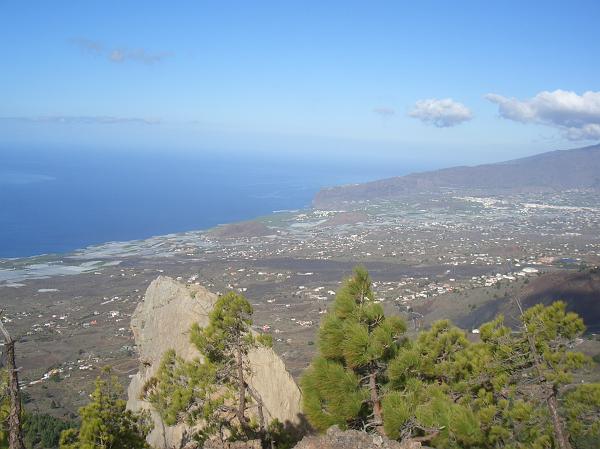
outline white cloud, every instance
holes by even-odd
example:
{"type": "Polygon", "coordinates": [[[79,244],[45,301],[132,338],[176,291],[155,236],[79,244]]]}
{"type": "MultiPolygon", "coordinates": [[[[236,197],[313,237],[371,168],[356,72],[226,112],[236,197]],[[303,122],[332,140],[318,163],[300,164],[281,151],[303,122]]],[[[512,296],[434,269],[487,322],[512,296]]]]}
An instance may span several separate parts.
{"type": "Polygon", "coordinates": [[[450,98],[444,99],[430,99],[420,100],[416,102],[414,107],[410,112],[408,116],[419,119],[427,124],[431,124],[437,127],[451,127],[472,119],[472,114],[468,107],[461,103],[457,102],[450,98]]]}
{"type": "Polygon", "coordinates": [[[154,53],[150,53],[143,49],[130,50],[124,49],[113,49],[108,56],[110,61],[119,63],[127,61],[131,61],[140,62],[146,64],[153,64],[161,61],[171,55],[169,52],[154,53]]]}
{"type": "Polygon", "coordinates": [[[150,65],[160,62],[173,55],[169,52],[163,52],[153,53],[141,48],[137,49],[117,48],[109,49],[103,43],[84,38],[75,38],[70,41],[84,52],[105,57],[110,61],[116,63],[122,63],[128,61],[132,61],[150,65]]]}
{"type": "Polygon", "coordinates": [[[74,38],[70,40],[74,45],[78,46],[82,50],[94,54],[102,54],[104,51],[104,47],[101,42],[91,40],[86,38],[74,38]]]}
{"type": "Polygon", "coordinates": [[[385,106],[381,106],[373,109],[374,113],[383,117],[389,117],[395,115],[396,113],[395,109],[390,107],[385,106]]]}
{"type": "Polygon", "coordinates": [[[99,124],[108,125],[112,124],[135,123],[147,125],[155,125],[161,123],[160,119],[129,117],[101,116],[40,116],[28,117],[22,116],[20,117],[0,117],[0,120],[43,123],[72,124],[99,124]]]}
{"type": "Polygon", "coordinates": [[[116,50],[116,49],[111,51],[108,57],[112,62],[123,62],[126,58],[125,53],[121,50],[116,50]]]}
{"type": "Polygon", "coordinates": [[[556,90],[551,92],[547,91],[542,91],[530,99],[520,100],[491,93],[484,97],[490,101],[498,105],[500,117],[523,123],[535,123],[554,127],[562,131],[566,138],[573,140],[581,140],[600,139],[600,92],[587,91],[580,95],[572,91],[556,90]]]}

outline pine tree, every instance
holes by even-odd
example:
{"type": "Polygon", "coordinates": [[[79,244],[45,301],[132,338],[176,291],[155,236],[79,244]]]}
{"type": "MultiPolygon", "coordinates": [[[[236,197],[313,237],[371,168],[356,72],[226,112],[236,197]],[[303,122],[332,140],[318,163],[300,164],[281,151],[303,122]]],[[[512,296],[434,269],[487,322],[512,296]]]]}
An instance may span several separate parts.
{"type": "Polygon", "coordinates": [[[578,449],[594,449],[600,447],[600,384],[583,384],[567,392],[564,398],[564,415],[566,416],[567,426],[572,439],[578,449]]]}
{"type": "MultiPolygon", "coordinates": [[[[237,395],[235,402],[234,412],[241,429],[248,432],[250,421],[247,415],[248,401],[248,395],[255,401],[260,423],[260,430],[264,432],[265,425],[262,400],[254,389],[247,382],[250,371],[249,362],[247,357],[249,350],[257,344],[257,340],[251,331],[253,309],[249,302],[241,295],[231,292],[219,298],[210,314],[209,325],[205,328],[201,328],[196,324],[192,327],[191,340],[198,349],[215,368],[215,377],[230,390],[236,391],[237,395]]],[[[221,408],[227,407],[224,403],[221,408]]]]}
{"type": "Polygon", "coordinates": [[[26,413],[25,416],[23,429],[24,431],[24,441],[27,449],[58,449],[61,434],[64,430],[76,427],[75,422],[57,418],[51,415],[43,413],[26,413]]]}
{"type": "Polygon", "coordinates": [[[385,376],[388,362],[394,357],[403,342],[402,336],[406,330],[404,322],[397,316],[386,317],[381,305],[375,301],[368,272],[362,266],[354,269],[354,275],[344,283],[336,295],[333,307],[321,323],[318,340],[319,352],[302,378],[303,402],[304,410],[311,424],[321,431],[335,424],[343,428],[349,427],[363,429],[374,428],[383,433],[382,388],[386,381],[385,376]]]}
{"type": "Polygon", "coordinates": [[[0,448],[4,448],[8,447],[8,441],[9,433],[8,422],[10,414],[10,409],[9,380],[7,371],[3,369],[0,372],[0,448]]]}
{"type": "Polygon", "coordinates": [[[581,318],[573,312],[566,313],[566,303],[559,301],[547,307],[539,304],[524,311],[518,298],[517,303],[521,313],[521,319],[522,325],[520,346],[525,348],[526,360],[525,370],[530,368],[531,374],[540,390],[538,394],[547,404],[554,432],[555,445],[561,449],[571,449],[569,438],[565,425],[559,411],[558,396],[560,387],[572,381],[572,375],[573,371],[582,367],[589,362],[588,358],[579,352],[570,351],[569,347],[573,340],[585,332],[585,327],[581,318]]]}
{"type": "Polygon", "coordinates": [[[170,425],[184,421],[193,425],[202,422],[202,429],[197,436],[200,441],[218,433],[221,439],[234,438],[248,438],[256,436],[256,426],[260,437],[266,438],[267,428],[264,415],[262,398],[249,383],[250,369],[248,354],[251,349],[261,345],[270,347],[272,343],[269,336],[254,334],[251,329],[253,311],[249,302],[241,295],[231,292],[217,300],[209,316],[209,324],[205,329],[194,323],[191,330],[191,341],[202,355],[202,359],[186,361],[177,356],[174,351],[166,352],[156,376],[148,381],[144,390],[144,396],[160,414],[164,421],[170,425]],[[250,408],[256,408],[257,426],[253,422],[249,413],[250,408]]]}
{"type": "Polygon", "coordinates": [[[145,384],[142,396],[153,405],[167,425],[174,425],[183,420],[193,424],[197,418],[204,417],[210,414],[209,410],[215,406],[211,402],[211,397],[216,391],[216,380],[214,366],[207,363],[203,363],[199,360],[187,361],[176,355],[174,350],[165,352],[156,375],[145,384]]]}
{"type": "Polygon", "coordinates": [[[485,362],[485,354],[477,347],[473,347],[467,339],[463,331],[453,326],[447,319],[433,324],[430,330],[420,334],[416,341],[405,346],[390,364],[388,372],[390,381],[389,390],[383,400],[386,433],[391,437],[400,439],[409,438],[419,441],[427,441],[435,447],[467,447],[480,445],[484,438],[476,412],[470,405],[472,387],[469,383],[481,370],[485,362]]]}
{"type": "Polygon", "coordinates": [[[5,327],[1,318],[3,312],[0,308],[0,333],[4,340],[4,346],[3,350],[5,357],[7,366],[6,370],[8,377],[8,395],[10,399],[10,407],[8,419],[8,445],[9,449],[24,449],[22,429],[22,408],[18,369],[16,365],[15,342],[5,327]]]}
{"type": "Polygon", "coordinates": [[[60,442],[60,449],[145,449],[149,447],[145,439],[151,428],[146,416],[126,410],[126,401],[122,399],[123,389],[116,377],[111,375],[109,369],[105,369],[102,376],[97,378],[94,391],[91,396],[91,402],[79,410],[81,424],[79,429],[69,429],[62,432],[60,442]]]}
{"type": "MultiPolygon", "coordinates": [[[[549,401],[555,399],[562,435],[567,437],[557,403],[561,387],[571,382],[573,373],[587,362],[586,356],[571,350],[571,341],[583,332],[583,323],[576,314],[566,313],[564,303],[557,302],[547,307],[539,305],[522,312],[522,328],[515,332],[505,326],[502,316],[480,327],[481,343],[470,343],[464,332],[445,321],[435,322],[429,331],[422,332],[415,341],[403,347],[389,366],[388,374],[390,382],[383,403],[384,424],[386,432],[392,438],[426,441],[431,447],[453,449],[509,447],[554,448],[564,447],[556,434],[556,417],[549,406],[549,401]]],[[[569,406],[561,412],[567,416],[568,428],[583,438],[594,438],[598,429],[584,419],[598,413],[595,402],[591,399],[583,408],[569,406]]],[[[580,404],[578,395],[574,392],[570,404],[580,404]]],[[[586,386],[591,397],[596,387],[586,386]]]]}
{"type": "MultiPolygon", "coordinates": [[[[423,441],[436,448],[456,449],[506,447],[547,447],[550,442],[545,416],[542,411],[516,395],[504,368],[498,365],[490,346],[486,343],[470,343],[465,332],[452,325],[448,320],[434,322],[430,330],[420,334],[416,340],[402,349],[390,365],[388,373],[390,381],[389,389],[383,400],[386,433],[393,438],[423,441]]],[[[497,322],[482,326],[482,334],[493,329],[500,335],[510,335],[510,331],[497,322]]]]}

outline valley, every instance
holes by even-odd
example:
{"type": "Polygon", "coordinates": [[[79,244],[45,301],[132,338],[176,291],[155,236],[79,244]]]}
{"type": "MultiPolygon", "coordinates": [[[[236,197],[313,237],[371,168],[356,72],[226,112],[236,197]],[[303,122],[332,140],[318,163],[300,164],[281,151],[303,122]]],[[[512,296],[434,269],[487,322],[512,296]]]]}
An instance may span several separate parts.
{"type": "MultiPolygon", "coordinates": [[[[151,281],[162,274],[188,284],[200,284],[220,295],[232,289],[245,295],[254,306],[254,327],[273,336],[274,348],[296,379],[314,355],[317,328],[342,280],[351,274],[354,265],[365,265],[373,277],[376,296],[388,313],[403,315],[412,332],[448,317],[477,339],[477,326],[502,312],[509,323],[517,317],[513,298],[518,295],[528,305],[561,299],[584,318],[589,331],[577,348],[591,355],[600,354],[600,272],[600,208],[595,191],[582,189],[548,193],[521,193],[487,196],[463,189],[448,189],[439,193],[413,194],[398,198],[358,202],[334,209],[314,209],[280,212],[248,222],[222,226],[213,230],[163,236],[140,241],[107,243],[66,254],[0,261],[0,296],[4,313],[2,319],[18,339],[18,361],[28,409],[71,418],[86,401],[101,367],[110,364],[125,386],[138,368],[137,354],[129,325],[132,314],[151,281]]],[[[592,379],[599,375],[597,368],[584,376],[592,379]]]]}

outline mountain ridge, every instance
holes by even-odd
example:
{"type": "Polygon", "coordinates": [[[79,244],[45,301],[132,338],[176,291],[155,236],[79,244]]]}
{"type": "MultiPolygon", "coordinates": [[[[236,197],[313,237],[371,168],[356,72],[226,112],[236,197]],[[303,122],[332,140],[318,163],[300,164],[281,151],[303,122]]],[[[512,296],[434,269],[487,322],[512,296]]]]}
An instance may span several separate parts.
{"type": "Polygon", "coordinates": [[[313,199],[313,206],[317,208],[335,206],[345,203],[378,199],[388,199],[408,194],[436,191],[446,188],[499,190],[510,191],[540,191],[580,188],[600,189],[600,144],[578,148],[546,152],[517,159],[473,166],[460,166],[445,168],[433,171],[412,173],[404,176],[388,178],[365,183],[330,187],[320,190],[313,199]]]}

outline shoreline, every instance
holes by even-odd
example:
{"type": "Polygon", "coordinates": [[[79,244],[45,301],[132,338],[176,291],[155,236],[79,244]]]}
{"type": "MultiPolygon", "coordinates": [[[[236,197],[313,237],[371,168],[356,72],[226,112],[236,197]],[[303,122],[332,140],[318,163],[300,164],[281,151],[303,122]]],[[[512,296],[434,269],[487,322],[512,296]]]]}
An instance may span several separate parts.
{"type": "Polygon", "coordinates": [[[211,227],[203,228],[199,228],[164,234],[157,234],[146,237],[138,238],[127,240],[110,240],[81,247],[76,248],[62,252],[54,252],[20,256],[12,257],[0,257],[0,271],[2,263],[25,261],[29,259],[52,258],[52,259],[67,258],[72,258],[72,255],[111,245],[118,245],[123,246],[129,244],[135,244],[157,239],[174,238],[189,234],[201,234],[210,232],[220,227],[237,224],[260,221],[260,220],[278,215],[294,213],[300,213],[304,211],[309,211],[313,209],[312,205],[308,205],[304,207],[292,209],[285,209],[273,210],[270,214],[256,216],[243,220],[220,223],[211,227]]]}
{"type": "Polygon", "coordinates": [[[62,253],[48,253],[30,256],[7,258],[0,258],[0,288],[18,288],[24,286],[22,282],[35,279],[45,279],[57,276],[65,276],[76,275],[94,272],[103,268],[119,265],[125,259],[134,257],[145,258],[159,258],[172,256],[176,249],[170,248],[161,251],[162,246],[169,243],[179,244],[183,246],[192,245],[197,249],[207,251],[219,245],[218,239],[211,239],[208,235],[219,228],[244,223],[254,223],[298,213],[309,212],[313,207],[308,207],[299,209],[276,210],[266,215],[262,215],[246,220],[219,224],[208,228],[152,236],[147,238],[121,241],[117,240],[94,244],[62,253]]]}

